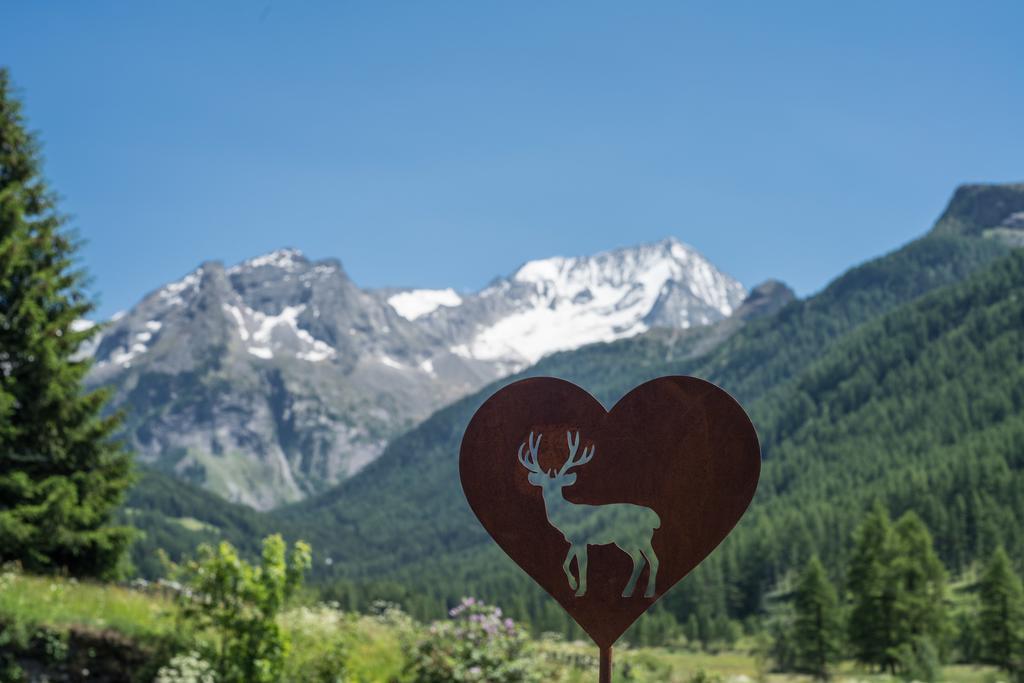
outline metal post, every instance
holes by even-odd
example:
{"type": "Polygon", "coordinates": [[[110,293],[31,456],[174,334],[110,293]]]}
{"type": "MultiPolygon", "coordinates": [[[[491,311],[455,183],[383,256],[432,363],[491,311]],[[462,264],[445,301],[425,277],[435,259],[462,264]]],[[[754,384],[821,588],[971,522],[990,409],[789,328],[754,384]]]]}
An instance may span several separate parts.
{"type": "Polygon", "coordinates": [[[612,679],[612,646],[599,649],[599,683],[611,683],[612,679]]]}

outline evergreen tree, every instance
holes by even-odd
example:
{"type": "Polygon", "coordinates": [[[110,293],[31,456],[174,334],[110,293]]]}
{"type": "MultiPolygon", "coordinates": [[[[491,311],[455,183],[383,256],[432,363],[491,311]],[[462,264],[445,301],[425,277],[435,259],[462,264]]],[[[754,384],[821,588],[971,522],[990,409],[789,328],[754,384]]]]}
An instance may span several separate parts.
{"type": "Polygon", "coordinates": [[[28,571],[66,570],[75,575],[106,576],[116,571],[131,537],[130,529],[110,526],[109,520],[131,478],[131,458],[110,436],[119,424],[117,418],[100,416],[107,395],[102,392],[83,393],[82,382],[90,363],[75,356],[81,344],[96,332],[75,326],[93,308],[83,291],[84,273],[74,265],[77,243],[63,227],[66,219],[56,211],[56,199],[41,177],[38,144],[27,130],[6,69],[0,69],[0,561],[19,561],[28,571]]]}
{"type": "Polygon", "coordinates": [[[906,512],[894,526],[895,553],[887,575],[887,580],[895,589],[895,600],[893,606],[893,640],[889,650],[897,661],[897,668],[906,672],[908,662],[913,662],[917,680],[926,680],[920,676],[922,671],[937,673],[937,661],[945,650],[950,630],[946,596],[946,571],[935,551],[931,534],[915,512],[906,512]]]}
{"type": "Polygon", "coordinates": [[[700,626],[697,615],[691,612],[688,617],[683,627],[683,633],[689,647],[693,649],[702,649],[700,626]]]}
{"type": "Polygon", "coordinates": [[[849,584],[852,606],[848,629],[850,642],[859,661],[894,673],[914,657],[942,650],[948,636],[949,626],[945,597],[945,570],[934,549],[931,535],[918,516],[910,511],[893,526],[885,509],[878,502],[855,533],[855,549],[850,563],[849,584]]]}
{"type": "Polygon", "coordinates": [[[978,631],[981,642],[982,655],[986,661],[1012,673],[1020,670],[1024,661],[1024,592],[1020,579],[1014,572],[1005,550],[1000,546],[991,557],[978,586],[981,605],[979,610],[978,631]]]}
{"type": "Polygon", "coordinates": [[[786,601],[772,607],[768,612],[764,627],[765,631],[765,639],[762,644],[766,646],[764,653],[765,658],[773,663],[775,671],[793,671],[796,667],[796,653],[792,638],[794,617],[792,603],[786,601]]]}
{"type": "Polygon", "coordinates": [[[894,587],[888,583],[886,573],[893,556],[893,533],[888,513],[877,501],[872,510],[855,532],[854,550],[849,567],[848,587],[852,603],[848,627],[848,637],[857,661],[882,668],[893,667],[889,652],[893,639],[893,607],[895,600],[894,587]]]}
{"type": "Polygon", "coordinates": [[[793,625],[792,638],[795,655],[795,668],[799,671],[811,674],[817,679],[828,679],[829,666],[838,659],[840,652],[840,642],[841,624],[837,594],[816,554],[807,564],[800,577],[794,599],[795,616],[793,625]]]}

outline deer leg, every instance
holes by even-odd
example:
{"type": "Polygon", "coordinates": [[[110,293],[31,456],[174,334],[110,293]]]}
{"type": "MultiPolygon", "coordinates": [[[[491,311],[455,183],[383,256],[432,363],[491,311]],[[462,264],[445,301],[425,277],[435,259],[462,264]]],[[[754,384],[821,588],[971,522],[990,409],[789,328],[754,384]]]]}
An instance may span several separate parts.
{"type": "Polygon", "coordinates": [[[627,598],[632,596],[637,582],[644,565],[644,559],[642,554],[639,549],[625,551],[633,561],[633,570],[628,583],[622,593],[622,597],[627,598]]]}
{"type": "Polygon", "coordinates": [[[647,539],[640,549],[647,561],[649,566],[649,575],[646,590],[644,596],[648,598],[654,597],[656,586],[656,579],[659,562],[651,544],[651,540],[647,539]]]}
{"type": "Polygon", "coordinates": [[[587,587],[587,562],[588,550],[586,544],[576,551],[577,563],[579,578],[579,586],[575,593],[577,597],[585,595],[587,587]]]}
{"type": "Polygon", "coordinates": [[[563,563],[563,569],[567,577],[569,585],[571,589],[576,589],[577,585],[576,579],[573,575],[571,569],[571,564],[572,560],[577,554],[576,546],[572,545],[570,548],[563,563]]]}

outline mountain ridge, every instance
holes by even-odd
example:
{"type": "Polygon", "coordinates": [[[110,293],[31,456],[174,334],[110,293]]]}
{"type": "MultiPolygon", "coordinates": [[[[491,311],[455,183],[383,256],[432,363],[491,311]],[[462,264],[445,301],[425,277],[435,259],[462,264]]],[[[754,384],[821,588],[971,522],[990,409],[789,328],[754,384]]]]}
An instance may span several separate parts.
{"type": "Polygon", "coordinates": [[[108,322],[89,350],[94,360],[87,384],[113,388],[113,406],[126,408],[126,438],[145,464],[208,488],[229,499],[263,510],[307,497],[349,477],[377,457],[388,441],[447,403],[552,352],[602,339],[629,337],[658,325],[690,326],[724,318],[746,293],[742,286],[677,239],[604,252],[591,256],[532,260],[476,293],[460,295],[448,290],[424,304],[424,290],[365,290],[355,285],[337,259],[310,260],[296,248],[278,249],[229,266],[208,260],[183,277],[147,293],[137,305],[108,322]],[[559,320],[572,320],[567,329],[552,327],[559,320]]]}
{"type": "Polygon", "coordinates": [[[933,234],[955,234],[979,236],[999,239],[1011,246],[1024,246],[1024,183],[970,183],[959,186],[932,230],[933,234]]]}

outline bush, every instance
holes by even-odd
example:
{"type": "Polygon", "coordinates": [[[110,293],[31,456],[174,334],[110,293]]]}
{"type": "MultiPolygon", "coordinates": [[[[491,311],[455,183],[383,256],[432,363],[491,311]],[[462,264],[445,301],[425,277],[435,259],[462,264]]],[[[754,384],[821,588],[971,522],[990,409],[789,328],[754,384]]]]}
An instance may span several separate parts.
{"type": "Polygon", "coordinates": [[[291,681],[306,681],[318,683],[338,683],[347,680],[347,649],[346,638],[353,627],[354,615],[343,613],[332,605],[319,605],[314,607],[300,607],[285,614],[282,621],[290,634],[294,646],[286,662],[283,679],[291,681]]]}
{"type": "Polygon", "coordinates": [[[286,558],[286,544],[279,534],[264,538],[261,566],[253,566],[241,559],[229,543],[223,542],[215,549],[209,546],[200,546],[197,559],[178,572],[186,585],[179,595],[183,618],[199,631],[214,632],[216,643],[203,654],[213,667],[218,683],[275,683],[281,680],[289,645],[288,640],[277,619],[287,599],[294,593],[311,562],[311,549],[300,540],[286,558]]]}
{"type": "Polygon", "coordinates": [[[193,651],[174,656],[168,663],[159,670],[154,683],[215,683],[215,678],[212,666],[202,658],[198,652],[193,651]]]}
{"type": "Polygon", "coordinates": [[[522,683],[540,680],[540,676],[524,653],[528,638],[511,619],[504,618],[500,609],[466,597],[460,604],[450,611],[450,621],[432,623],[425,634],[411,649],[407,671],[415,683],[446,683],[452,681],[486,681],[490,683],[522,683]]]}
{"type": "Polygon", "coordinates": [[[921,637],[908,644],[903,644],[896,649],[895,658],[901,678],[906,681],[917,681],[925,683],[931,683],[937,680],[941,670],[941,663],[939,653],[934,644],[927,637],[921,637]]]}

